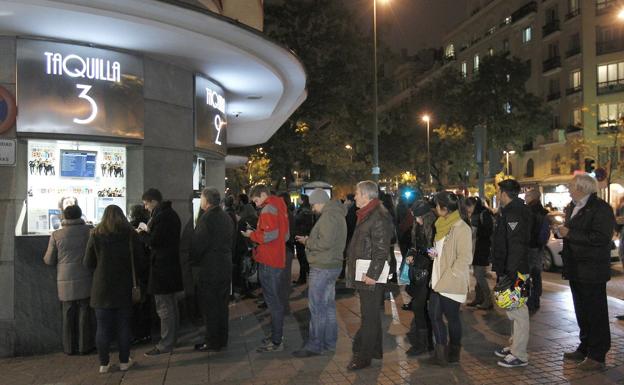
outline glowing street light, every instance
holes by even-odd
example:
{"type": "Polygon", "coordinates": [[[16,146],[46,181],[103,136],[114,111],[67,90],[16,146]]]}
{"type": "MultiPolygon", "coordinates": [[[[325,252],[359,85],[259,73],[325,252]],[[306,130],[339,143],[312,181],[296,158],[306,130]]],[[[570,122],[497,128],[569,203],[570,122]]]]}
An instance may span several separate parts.
{"type": "Polygon", "coordinates": [[[509,157],[510,153],[511,155],[515,154],[515,152],[514,150],[510,150],[508,151],[506,150],[502,152],[505,154],[506,158],[506,162],[505,175],[508,176],[510,175],[509,170],[509,157]]]}
{"type": "Polygon", "coordinates": [[[623,8],[618,12],[617,17],[620,21],[624,21],[624,8],[623,8]]]}

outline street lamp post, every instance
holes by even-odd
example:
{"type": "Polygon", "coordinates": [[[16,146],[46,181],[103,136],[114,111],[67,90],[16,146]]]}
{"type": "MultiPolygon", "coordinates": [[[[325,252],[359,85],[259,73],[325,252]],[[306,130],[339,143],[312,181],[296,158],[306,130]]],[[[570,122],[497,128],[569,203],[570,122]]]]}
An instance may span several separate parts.
{"type": "Polygon", "coordinates": [[[431,164],[430,151],[430,116],[425,114],[422,118],[423,121],[426,122],[427,128],[427,153],[428,175],[428,180],[429,184],[432,184],[431,164]]]}
{"type": "MultiPolygon", "coordinates": [[[[373,0],[373,28],[374,50],[374,69],[373,67],[374,75],[374,115],[373,138],[373,165],[372,172],[374,181],[378,182],[380,173],[379,160],[378,128],[378,80],[377,51],[377,0],[373,0]]],[[[389,0],[378,0],[386,4],[389,0]]]]}
{"type": "Polygon", "coordinates": [[[505,154],[506,158],[506,164],[505,171],[505,175],[508,176],[510,175],[509,170],[509,157],[510,153],[511,155],[515,154],[515,151],[513,150],[506,151],[508,150],[506,150],[502,152],[505,154]]]}

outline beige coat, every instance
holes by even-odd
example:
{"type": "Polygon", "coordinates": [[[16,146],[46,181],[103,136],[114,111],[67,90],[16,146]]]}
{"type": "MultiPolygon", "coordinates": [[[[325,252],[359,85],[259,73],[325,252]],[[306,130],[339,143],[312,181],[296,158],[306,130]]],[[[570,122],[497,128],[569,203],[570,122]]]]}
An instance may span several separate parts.
{"type": "Polygon", "coordinates": [[[441,255],[437,257],[439,259],[439,279],[433,288],[433,290],[439,293],[443,293],[463,295],[468,293],[469,285],[469,266],[472,261],[472,232],[470,227],[462,220],[458,220],[451,228],[445,239],[441,255]]]}

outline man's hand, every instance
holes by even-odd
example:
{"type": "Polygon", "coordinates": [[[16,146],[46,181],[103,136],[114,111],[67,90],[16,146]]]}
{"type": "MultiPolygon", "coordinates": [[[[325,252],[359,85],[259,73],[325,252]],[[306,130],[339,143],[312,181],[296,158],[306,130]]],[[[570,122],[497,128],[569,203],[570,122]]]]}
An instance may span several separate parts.
{"type": "Polygon", "coordinates": [[[250,236],[253,231],[251,230],[247,230],[245,231],[241,231],[241,234],[245,237],[249,238],[250,236]]]}
{"type": "Polygon", "coordinates": [[[304,245],[305,245],[308,239],[308,236],[295,236],[295,241],[296,241],[304,245]]]}
{"type": "Polygon", "coordinates": [[[558,229],[559,235],[560,233],[561,238],[566,238],[569,233],[569,228],[568,228],[564,226],[560,226],[558,229]]]}
{"type": "Polygon", "coordinates": [[[365,275],[363,275],[363,279],[362,281],[367,285],[375,285],[377,281],[365,275]]]}

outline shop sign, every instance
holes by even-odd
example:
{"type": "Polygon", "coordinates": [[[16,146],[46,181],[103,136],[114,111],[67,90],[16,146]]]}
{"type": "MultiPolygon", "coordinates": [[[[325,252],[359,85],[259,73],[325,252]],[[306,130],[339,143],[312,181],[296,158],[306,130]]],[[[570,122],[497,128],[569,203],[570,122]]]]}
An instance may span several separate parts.
{"type": "Polygon", "coordinates": [[[14,166],[16,162],[15,163],[16,155],[16,140],[12,139],[0,139],[0,166],[14,166]]]}
{"type": "Polygon", "coordinates": [[[208,79],[196,74],[195,81],[195,147],[202,149],[215,151],[225,155],[227,151],[226,129],[227,125],[226,112],[226,100],[223,89],[208,79]]]}
{"type": "Polygon", "coordinates": [[[18,104],[20,108],[20,113],[17,119],[17,133],[43,133],[115,137],[143,139],[144,106],[143,89],[143,65],[140,58],[124,53],[96,48],[47,41],[19,39],[17,49],[18,78],[17,83],[18,104]]]}
{"type": "Polygon", "coordinates": [[[14,125],[16,117],[16,104],[12,94],[4,87],[0,86],[0,134],[1,134],[7,131],[14,125]]]}

